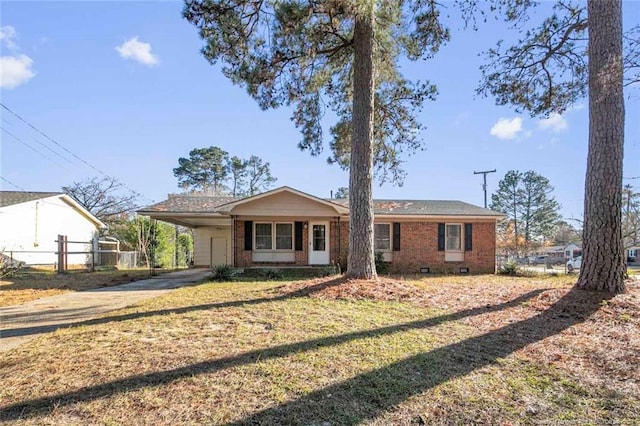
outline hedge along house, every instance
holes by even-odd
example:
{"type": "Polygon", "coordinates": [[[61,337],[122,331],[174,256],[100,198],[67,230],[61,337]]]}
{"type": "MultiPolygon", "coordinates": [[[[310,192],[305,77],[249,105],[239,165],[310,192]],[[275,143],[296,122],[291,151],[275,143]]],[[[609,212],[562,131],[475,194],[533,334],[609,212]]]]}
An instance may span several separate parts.
{"type": "MultiPolygon", "coordinates": [[[[237,267],[270,267],[329,265],[339,263],[345,270],[347,258],[349,230],[348,199],[322,199],[288,187],[282,187],[255,196],[240,198],[181,195],[170,195],[168,199],[140,210],[140,214],[156,219],[193,228],[194,235],[194,265],[204,267],[225,264],[237,267]]],[[[495,273],[495,222],[504,216],[500,213],[459,201],[397,200],[374,200],[375,248],[390,265],[391,271],[408,273],[425,272],[450,273],[495,273]]]]}

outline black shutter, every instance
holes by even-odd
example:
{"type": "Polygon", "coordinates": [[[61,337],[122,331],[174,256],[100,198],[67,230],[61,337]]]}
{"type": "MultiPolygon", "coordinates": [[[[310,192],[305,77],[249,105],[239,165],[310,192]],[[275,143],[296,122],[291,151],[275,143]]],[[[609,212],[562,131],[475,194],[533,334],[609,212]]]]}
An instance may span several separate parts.
{"type": "Polygon", "coordinates": [[[465,251],[472,251],[472,224],[470,223],[465,223],[465,251]]]}
{"type": "Polygon", "coordinates": [[[438,226],[438,251],[444,251],[445,249],[445,224],[443,223],[439,223],[438,226]]]}
{"type": "Polygon", "coordinates": [[[252,250],[253,242],[253,222],[251,221],[245,221],[244,224],[244,250],[250,251],[252,250]]]}
{"type": "Polygon", "coordinates": [[[393,223],[393,251],[400,251],[400,223],[393,223]]]}
{"type": "Polygon", "coordinates": [[[303,222],[296,221],[295,224],[295,251],[302,251],[303,249],[303,222]]]}

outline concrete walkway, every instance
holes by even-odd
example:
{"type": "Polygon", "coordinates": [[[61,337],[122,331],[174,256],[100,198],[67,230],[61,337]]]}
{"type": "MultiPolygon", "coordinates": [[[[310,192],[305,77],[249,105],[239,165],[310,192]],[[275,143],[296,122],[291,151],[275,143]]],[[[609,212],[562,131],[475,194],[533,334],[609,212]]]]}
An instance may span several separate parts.
{"type": "Polygon", "coordinates": [[[157,277],[133,282],[117,286],[96,289],[85,291],[64,293],[60,295],[39,299],[20,305],[0,307],[0,352],[14,348],[27,342],[39,335],[95,318],[105,313],[132,305],[144,300],[163,295],[173,289],[204,280],[211,274],[209,269],[189,269],[163,274],[157,277]]]}

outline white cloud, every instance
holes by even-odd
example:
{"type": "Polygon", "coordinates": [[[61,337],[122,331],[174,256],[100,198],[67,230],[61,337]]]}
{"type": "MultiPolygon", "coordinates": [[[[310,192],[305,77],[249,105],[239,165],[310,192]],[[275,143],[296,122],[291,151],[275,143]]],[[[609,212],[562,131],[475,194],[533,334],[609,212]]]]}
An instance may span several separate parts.
{"type": "Polygon", "coordinates": [[[557,113],[552,113],[548,118],[539,120],[537,125],[539,129],[544,130],[550,130],[555,133],[559,133],[568,128],[568,124],[564,117],[557,113]]]}
{"type": "Polygon", "coordinates": [[[119,53],[122,58],[127,59],[131,59],[148,66],[156,65],[159,62],[158,57],[151,52],[151,44],[139,41],[137,36],[128,40],[121,45],[114,47],[119,53]]]}
{"type": "Polygon", "coordinates": [[[506,118],[500,118],[496,123],[490,130],[490,134],[500,139],[514,139],[518,133],[522,131],[522,120],[520,117],[516,117],[510,120],[506,118]]]}
{"type": "Polygon", "coordinates": [[[15,28],[11,26],[4,26],[0,28],[0,39],[6,48],[12,50],[16,49],[16,45],[14,41],[16,34],[15,28]]]}
{"type": "Polygon", "coordinates": [[[12,89],[28,81],[35,76],[35,72],[32,69],[33,60],[29,57],[23,54],[18,56],[4,56],[0,57],[0,87],[6,89],[12,89]]]}

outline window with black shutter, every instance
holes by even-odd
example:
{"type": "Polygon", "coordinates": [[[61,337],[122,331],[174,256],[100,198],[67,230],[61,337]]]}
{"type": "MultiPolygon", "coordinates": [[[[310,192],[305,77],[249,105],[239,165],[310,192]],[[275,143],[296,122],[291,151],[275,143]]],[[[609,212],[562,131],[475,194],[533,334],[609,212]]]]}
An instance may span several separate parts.
{"type": "Polygon", "coordinates": [[[444,251],[445,249],[445,224],[443,223],[439,223],[438,226],[438,251],[444,251]]]}
{"type": "Polygon", "coordinates": [[[401,237],[400,228],[400,223],[395,222],[397,223],[393,223],[393,251],[400,251],[400,246],[401,248],[400,241],[401,237]]]}
{"type": "Polygon", "coordinates": [[[303,222],[295,222],[295,251],[302,251],[303,249],[303,222]]]}
{"type": "Polygon", "coordinates": [[[472,251],[472,225],[471,223],[467,223],[463,226],[465,226],[465,233],[464,237],[465,241],[465,251],[472,251]]]}
{"type": "Polygon", "coordinates": [[[252,250],[253,240],[253,222],[251,221],[245,221],[244,224],[244,250],[250,251],[252,250]]]}

